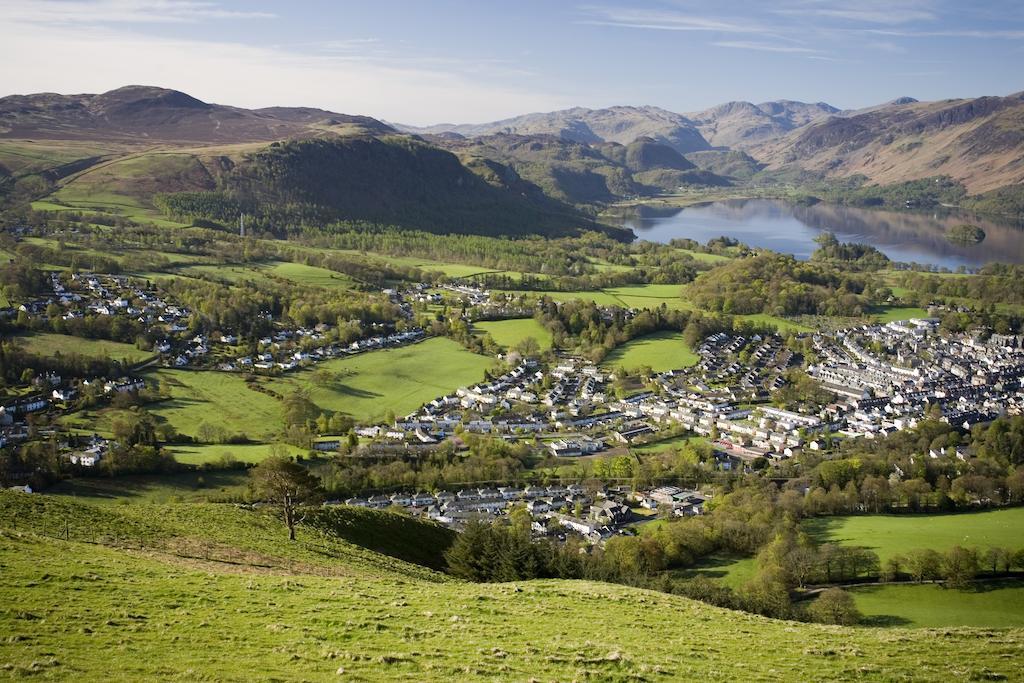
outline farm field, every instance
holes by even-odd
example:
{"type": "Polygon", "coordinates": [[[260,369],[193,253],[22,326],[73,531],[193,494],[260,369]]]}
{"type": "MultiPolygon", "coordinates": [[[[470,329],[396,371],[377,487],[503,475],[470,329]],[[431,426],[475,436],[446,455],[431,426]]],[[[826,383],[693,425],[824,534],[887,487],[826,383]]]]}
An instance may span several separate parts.
{"type": "Polygon", "coordinates": [[[367,256],[381,260],[399,266],[417,268],[424,270],[441,272],[450,277],[457,278],[467,277],[483,273],[498,272],[493,268],[457,263],[437,261],[415,257],[396,256],[374,252],[363,252],[352,250],[335,250],[329,251],[345,254],[367,256]]]}
{"type": "Polygon", "coordinates": [[[538,343],[542,349],[550,348],[552,343],[551,333],[533,318],[524,318],[507,320],[478,322],[473,325],[473,332],[481,334],[486,333],[491,335],[495,342],[504,347],[508,348],[514,346],[527,337],[533,337],[538,343]]]}
{"type": "Polygon", "coordinates": [[[693,307],[691,303],[681,297],[682,285],[672,284],[646,284],[644,285],[631,285],[614,288],[605,289],[604,292],[618,299],[625,306],[635,308],[657,308],[664,305],[673,310],[691,310],[693,307]]]}
{"type": "Polygon", "coordinates": [[[250,389],[239,375],[213,371],[194,371],[161,369],[145,375],[148,382],[163,382],[170,388],[171,400],[158,403],[149,408],[151,413],[166,420],[180,433],[195,437],[200,424],[205,422],[224,429],[228,434],[243,434],[252,439],[262,439],[278,431],[283,426],[280,402],[273,397],[250,389]]]}
{"type": "Polygon", "coordinates": [[[679,447],[689,442],[700,443],[707,443],[707,439],[703,437],[695,435],[684,435],[673,437],[659,441],[631,447],[632,451],[642,455],[662,452],[671,449],[679,447]]]}
{"type": "Polygon", "coordinates": [[[269,263],[245,264],[193,264],[168,270],[168,274],[203,277],[235,283],[250,280],[258,282],[279,278],[301,285],[337,290],[346,290],[352,288],[353,282],[348,276],[327,269],[290,262],[277,261],[269,263]]]}
{"type": "Polygon", "coordinates": [[[622,367],[630,369],[646,366],[651,367],[655,372],[659,372],[691,366],[698,362],[699,357],[682,342],[682,333],[665,331],[644,336],[630,341],[616,348],[605,359],[601,365],[611,368],[622,367]]]}
{"type": "Polygon", "coordinates": [[[962,626],[983,628],[1024,627],[1024,580],[981,582],[968,590],[948,589],[936,584],[910,585],[886,585],[854,588],[850,590],[860,611],[866,616],[870,624],[927,628],[941,628],[962,626]]]}
{"type": "Polygon", "coordinates": [[[701,262],[712,264],[721,264],[731,259],[729,257],[717,254],[712,254],[684,249],[677,249],[678,252],[686,254],[701,262]]]}
{"type": "Polygon", "coordinates": [[[0,491],[0,554],[4,559],[0,615],[0,658],[12,675],[65,680],[252,680],[256,666],[260,677],[282,680],[482,680],[569,679],[672,681],[693,678],[704,680],[970,680],[1015,678],[1022,649],[1019,630],[1000,634],[952,629],[937,638],[932,632],[902,631],[895,640],[891,631],[782,622],[713,607],[679,597],[625,586],[584,581],[537,580],[505,584],[468,584],[358,545],[365,538],[380,544],[404,531],[382,515],[339,516],[330,528],[300,527],[297,543],[285,543],[283,525],[276,516],[219,505],[117,506],[105,509],[44,496],[17,499],[0,491]],[[81,534],[118,539],[133,550],[73,540],[81,534]],[[75,524],[69,542],[35,534],[61,528],[67,518],[75,524]],[[771,643],[750,657],[751,643],[771,643]],[[343,530],[355,525],[362,531],[354,536],[343,530]],[[651,613],[672,615],[655,623],[651,613]]]}
{"type": "Polygon", "coordinates": [[[131,475],[115,477],[75,478],[61,481],[46,491],[47,495],[72,498],[78,501],[100,504],[145,504],[179,502],[201,502],[211,499],[244,492],[247,482],[247,473],[243,471],[212,471],[208,472],[186,472],[158,475],[131,475]]]}
{"type": "Polygon", "coordinates": [[[327,386],[319,386],[312,381],[313,372],[305,371],[268,381],[265,385],[284,396],[299,387],[308,390],[314,403],[326,410],[343,412],[361,421],[382,419],[389,410],[398,415],[407,414],[432,399],[461,387],[481,381],[485,370],[493,363],[489,358],[471,353],[457,343],[446,338],[432,338],[419,343],[399,348],[380,350],[318,364],[316,368],[338,374],[338,379],[327,386]]]}
{"type": "Polygon", "coordinates": [[[743,558],[723,555],[711,555],[698,562],[693,568],[674,571],[675,575],[681,578],[693,579],[699,577],[714,580],[732,589],[738,589],[755,576],[757,570],[756,559],[752,557],[743,558]]]}
{"type": "Polygon", "coordinates": [[[73,353],[93,357],[109,357],[116,360],[125,360],[131,362],[137,362],[154,355],[155,353],[141,350],[132,345],[105,340],[95,340],[72,336],[53,333],[32,333],[13,337],[21,341],[26,349],[39,355],[52,356],[58,353],[65,355],[73,353]]]}
{"type": "Polygon", "coordinates": [[[876,321],[880,323],[885,323],[916,318],[928,318],[928,312],[922,308],[912,307],[884,306],[877,309],[871,313],[871,317],[876,321]]]}
{"type": "Polygon", "coordinates": [[[811,519],[804,522],[804,527],[818,542],[831,542],[868,547],[877,552],[882,562],[893,556],[918,548],[931,548],[941,552],[955,545],[983,549],[994,545],[1014,549],[1024,548],[1024,508],[1010,508],[990,511],[937,515],[873,515],[811,519]]]}
{"type": "Polygon", "coordinates": [[[786,332],[790,331],[799,332],[810,332],[814,331],[812,328],[794,321],[784,318],[761,313],[762,314],[751,314],[734,316],[739,320],[744,320],[755,324],[773,326],[780,332],[786,332]]]}
{"type": "MultiPolygon", "coordinates": [[[[225,456],[233,456],[238,462],[256,463],[260,462],[271,454],[271,444],[227,444],[173,445],[169,447],[175,458],[180,463],[198,465],[217,461],[225,456]]],[[[306,452],[302,449],[285,444],[278,445],[288,450],[289,454],[294,455],[306,452]]]]}

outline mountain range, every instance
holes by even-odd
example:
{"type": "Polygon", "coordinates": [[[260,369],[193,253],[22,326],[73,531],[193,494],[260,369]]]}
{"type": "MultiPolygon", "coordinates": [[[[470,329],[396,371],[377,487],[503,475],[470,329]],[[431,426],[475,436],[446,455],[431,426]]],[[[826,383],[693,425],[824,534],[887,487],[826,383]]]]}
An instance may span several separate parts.
{"type": "Polygon", "coordinates": [[[563,233],[593,227],[592,208],[624,198],[656,194],[688,186],[725,186],[755,181],[762,185],[794,177],[824,181],[832,178],[884,185],[945,175],[962,184],[968,194],[1017,191],[1024,180],[1024,94],[921,103],[908,97],[861,110],[842,110],[827,104],[782,100],[760,103],[730,102],[699,112],[677,113],[650,106],[619,106],[600,109],[575,108],[478,124],[445,124],[421,128],[387,123],[373,118],[304,107],[241,108],[208,103],[177,91],[145,86],[129,86],[100,94],[63,95],[48,93],[0,97],[0,191],[9,199],[49,199],[70,204],[87,196],[110,197],[154,211],[156,194],[191,192],[222,193],[225,206],[259,213],[258,203],[301,205],[297,215],[324,220],[391,222],[438,231],[563,233]]]}

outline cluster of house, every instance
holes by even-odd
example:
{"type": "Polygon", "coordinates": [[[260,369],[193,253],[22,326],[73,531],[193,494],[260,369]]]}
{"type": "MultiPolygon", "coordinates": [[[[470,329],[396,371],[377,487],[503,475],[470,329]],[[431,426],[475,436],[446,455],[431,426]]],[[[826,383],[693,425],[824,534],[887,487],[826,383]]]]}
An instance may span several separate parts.
{"type": "Polygon", "coordinates": [[[22,302],[16,310],[46,319],[51,313],[50,306],[55,304],[60,310],[59,316],[65,320],[82,318],[88,315],[112,316],[117,315],[128,317],[151,328],[159,327],[171,333],[185,332],[190,311],[186,308],[175,304],[132,282],[128,276],[111,274],[72,273],[68,279],[62,279],[61,274],[54,272],[49,275],[50,295],[22,302]]]}
{"type": "Polygon", "coordinates": [[[943,335],[938,332],[938,321],[933,319],[913,319],[838,331],[832,335],[815,335],[813,342],[820,361],[809,368],[808,373],[839,398],[821,413],[825,419],[842,424],[841,434],[871,438],[916,425],[930,411],[940,410],[942,420],[965,429],[1003,414],[1020,414],[1024,408],[1024,338],[1012,335],[992,335],[986,338],[978,334],[943,335]]]}
{"type": "Polygon", "coordinates": [[[456,492],[379,494],[365,498],[351,498],[343,502],[347,505],[381,509],[394,506],[403,508],[416,515],[426,517],[457,529],[472,519],[507,515],[514,506],[519,506],[531,516],[533,533],[563,539],[572,535],[577,535],[592,543],[600,543],[629,525],[646,520],[651,517],[636,514],[630,504],[650,510],[664,510],[678,516],[701,514],[706,498],[704,494],[671,486],[660,487],[647,491],[631,491],[626,487],[589,489],[575,483],[566,485],[466,489],[456,492]]]}
{"type": "Polygon", "coordinates": [[[69,381],[57,374],[50,373],[36,377],[33,381],[34,392],[19,397],[5,399],[0,405],[0,447],[27,440],[30,434],[28,419],[30,414],[46,410],[55,405],[59,407],[77,398],[82,388],[95,385],[99,387],[98,395],[110,397],[120,393],[136,392],[146,387],[142,379],[128,376],[114,379],[83,380],[79,382],[75,380],[69,381]]]}
{"type": "MultiPolygon", "coordinates": [[[[708,436],[718,431],[733,438],[724,440],[723,446],[748,446],[781,452],[800,446],[804,432],[824,429],[822,420],[804,420],[796,414],[772,414],[770,409],[753,416],[751,410],[738,408],[739,403],[778,386],[783,371],[790,366],[793,357],[777,337],[732,337],[724,334],[711,337],[699,349],[703,361],[697,367],[663,373],[653,378],[659,388],[614,401],[606,391],[612,377],[589,361],[563,356],[546,368],[529,358],[502,376],[434,399],[415,412],[383,428],[421,443],[434,443],[461,429],[472,432],[510,435],[527,434],[546,439],[545,446],[555,457],[579,457],[597,453],[618,443],[633,444],[654,438],[661,430],[682,428],[708,436]],[[748,358],[741,380],[753,388],[721,386],[721,379],[730,376],[729,369],[743,350],[748,358]],[[720,385],[712,390],[710,381],[720,385]]],[[[730,469],[736,462],[735,458],[723,457],[722,466],[730,469]]]]}

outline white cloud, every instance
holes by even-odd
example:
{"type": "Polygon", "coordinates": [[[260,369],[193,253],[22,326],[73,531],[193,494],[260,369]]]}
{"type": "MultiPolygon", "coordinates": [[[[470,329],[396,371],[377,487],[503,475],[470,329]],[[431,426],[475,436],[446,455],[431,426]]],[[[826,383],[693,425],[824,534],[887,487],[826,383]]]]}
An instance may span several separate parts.
{"type": "Polygon", "coordinates": [[[764,26],[754,23],[669,11],[637,9],[624,7],[588,7],[579,8],[597,18],[586,20],[582,23],[630,28],[675,31],[715,32],[732,33],[763,33],[767,30],[764,26]]]}
{"type": "Polygon", "coordinates": [[[783,53],[812,54],[820,51],[809,48],[792,45],[782,45],[771,43],[752,41],[718,41],[711,43],[718,47],[732,48],[741,49],[783,53]]]}
{"type": "Polygon", "coordinates": [[[262,19],[275,17],[273,13],[224,10],[217,3],[191,0],[31,0],[0,0],[0,13],[7,21],[43,24],[78,24],[97,25],[113,23],[163,23],[194,22],[212,19],[262,19]]]}

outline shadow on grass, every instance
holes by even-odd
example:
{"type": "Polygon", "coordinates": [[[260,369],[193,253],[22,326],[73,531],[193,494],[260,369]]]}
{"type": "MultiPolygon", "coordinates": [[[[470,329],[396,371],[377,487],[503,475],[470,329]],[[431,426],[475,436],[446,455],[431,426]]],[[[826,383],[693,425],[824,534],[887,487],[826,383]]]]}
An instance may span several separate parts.
{"type": "Polygon", "coordinates": [[[106,501],[147,502],[159,502],[164,498],[169,500],[177,496],[194,498],[204,493],[217,494],[245,483],[247,475],[245,471],[206,471],[156,475],[129,475],[117,477],[75,478],[60,482],[45,492],[51,494],[106,501]]]}
{"type": "MultiPolygon", "coordinates": [[[[803,530],[818,544],[824,544],[828,543],[843,544],[850,539],[840,537],[839,532],[843,524],[843,517],[818,517],[804,520],[801,525],[803,530]]],[[[861,547],[875,550],[877,546],[858,544],[861,547]]]]}

